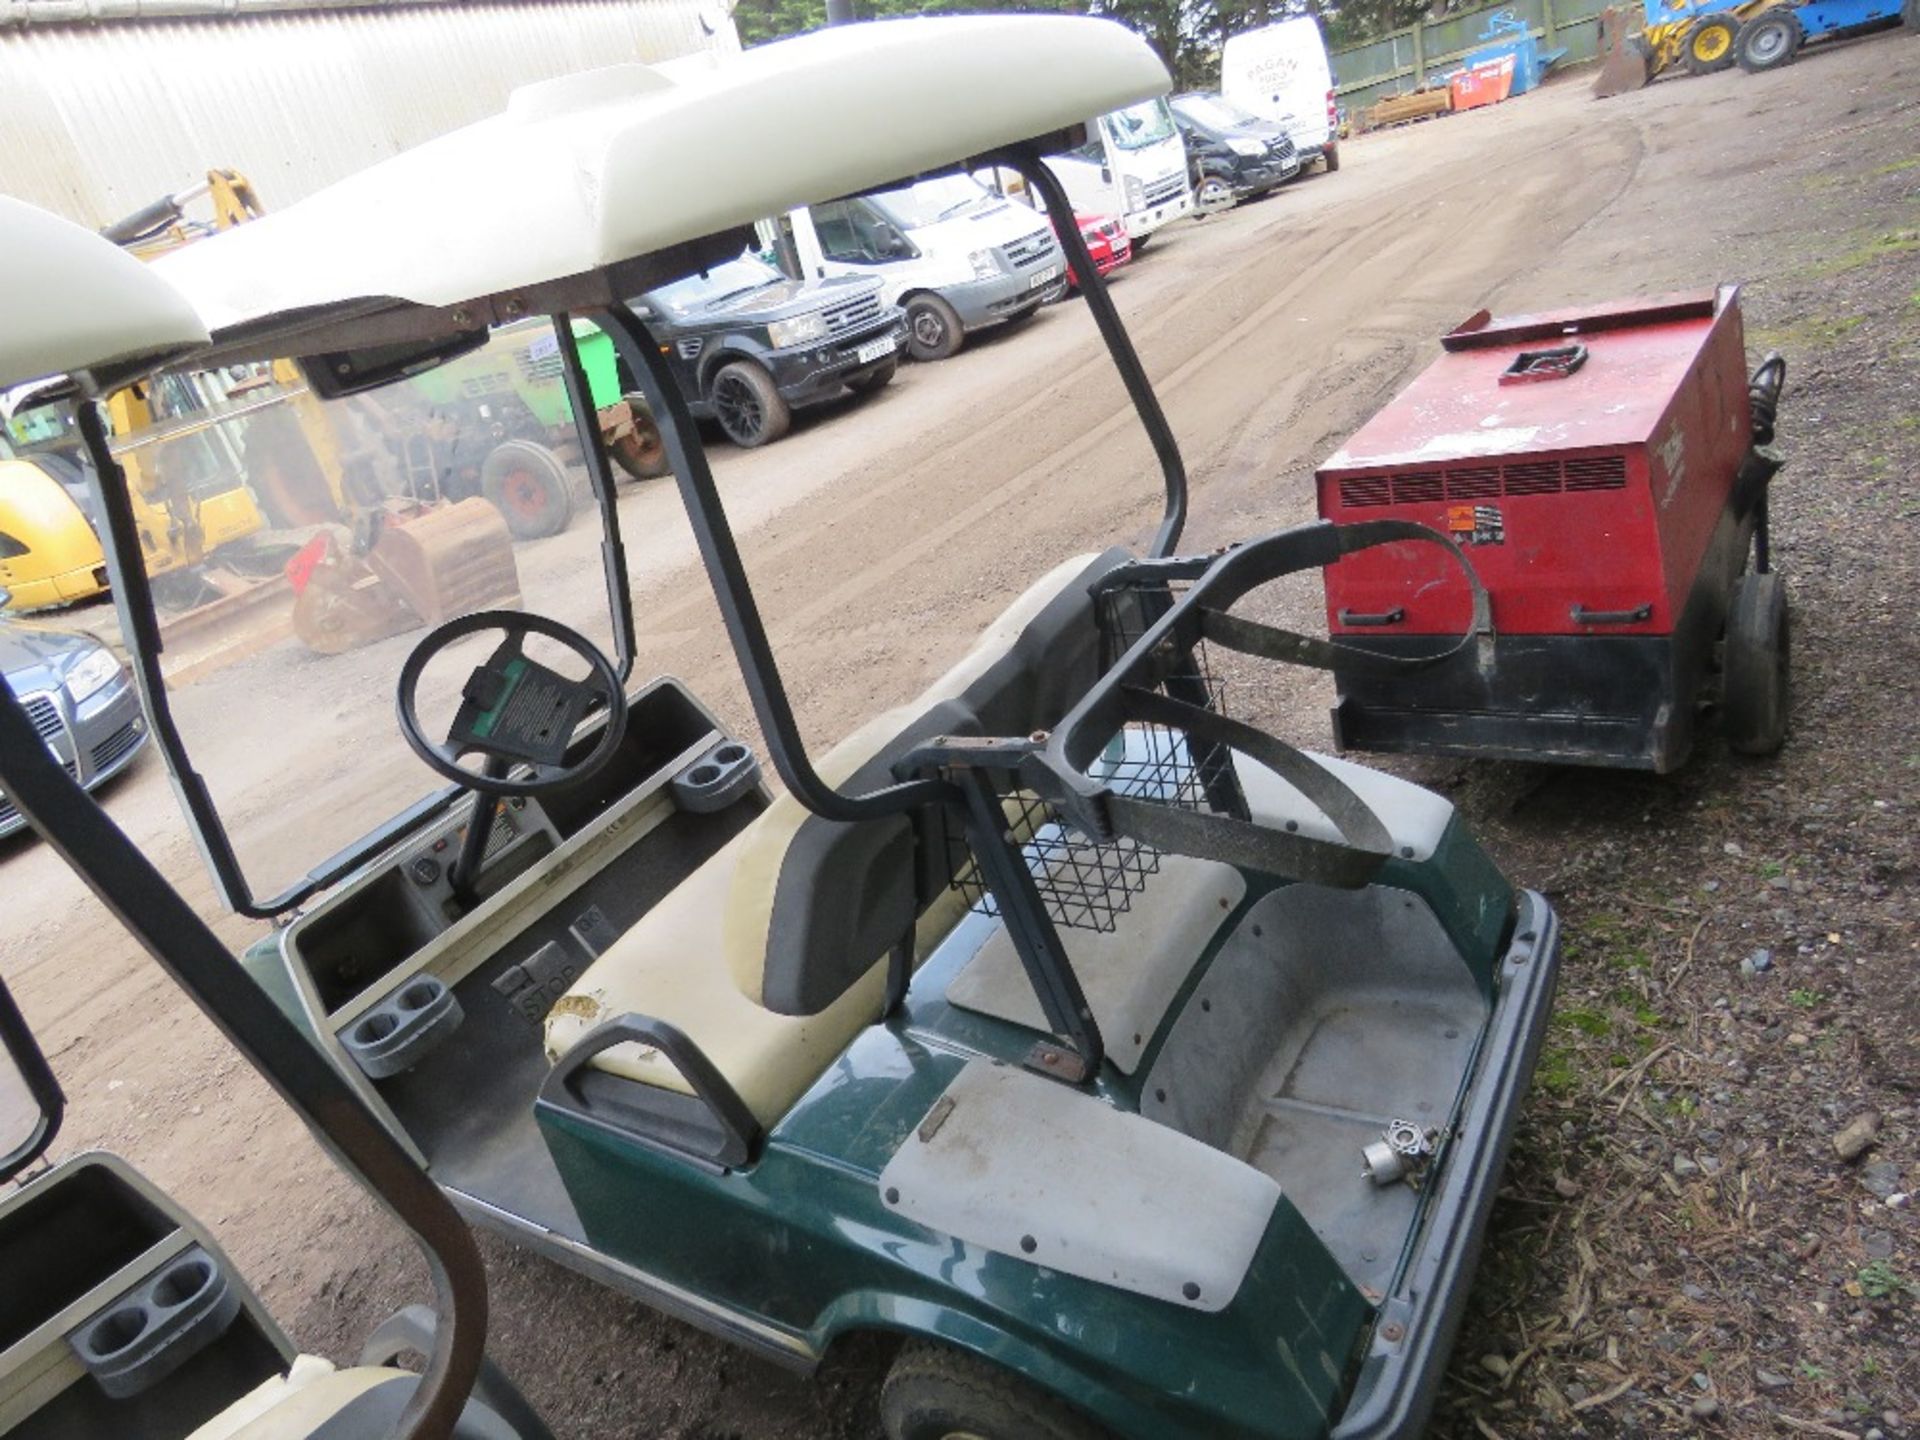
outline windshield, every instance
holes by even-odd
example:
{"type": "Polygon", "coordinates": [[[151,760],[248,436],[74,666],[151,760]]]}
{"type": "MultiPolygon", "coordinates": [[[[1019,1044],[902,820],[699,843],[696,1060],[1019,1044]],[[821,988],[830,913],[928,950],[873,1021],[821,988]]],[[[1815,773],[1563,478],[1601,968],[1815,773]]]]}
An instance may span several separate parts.
{"type": "Polygon", "coordinates": [[[1180,97],[1172,102],[1174,108],[1185,118],[1213,130],[1224,131],[1260,125],[1260,118],[1217,95],[1196,94],[1180,97]]]}
{"type": "MultiPolygon", "coordinates": [[[[235,372],[172,372],[142,388],[163,414],[151,414],[125,391],[108,403],[163,638],[162,669],[180,738],[206,782],[250,889],[263,902],[443,784],[403,742],[394,715],[400,667],[431,626],[478,610],[535,611],[573,628],[610,656],[616,650],[601,552],[605,535],[575,437],[553,325],[542,317],[497,330],[485,347],[387,387],[323,402],[289,362],[235,372]]],[[[419,713],[441,739],[476,657],[470,647],[427,668],[419,713]]],[[[622,390],[610,340],[582,323],[581,350],[596,409],[617,406],[622,390]]]]}
{"type": "Polygon", "coordinates": [[[968,214],[994,202],[996,197],[975,179],[965,175],[951,175],[919,182],[910,187],[873,196],[871,201],[902,230],[911,230],[968,214]]]}
{"type": "Polygon", "coordinates": [[[1174,135],[1174,122],[1165,101],[1156,99],[1143,102],[1112,112],[1105,117],[1105,129],[1112,143],[1124,150],[1142,150],[1167,140],[1174,135]]]}
{"type": "Polygon", "coordinates": [[[708,304],[750,292],[781,280],[781,273],[755,255],[744,254],[739,258],[714,266],[709,270],[675,282],[650,293],[648,298],[676,314],[684,314],[708,304]]]}

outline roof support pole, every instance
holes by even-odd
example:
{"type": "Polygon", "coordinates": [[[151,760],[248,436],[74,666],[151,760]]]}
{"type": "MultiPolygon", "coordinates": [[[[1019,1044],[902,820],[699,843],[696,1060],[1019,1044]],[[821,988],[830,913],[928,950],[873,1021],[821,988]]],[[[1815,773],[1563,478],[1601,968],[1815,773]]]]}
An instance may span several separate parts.
{"type": "Polygon", "coordinates": [[[1188,505],[1187,477],[1178,443],[1103,280],[1096,269],[1063,186],[1046,165],[1037,147],[1028,143],[982,159],[984,164],[1003,164],[1021,174],[1042,199],[1091,313],[1151,442],[1162,470],[1166,493],[1163,519],[1147,552],[1150,558],[1163,558],[1172,553],[1184,528],[1188,505]]]}

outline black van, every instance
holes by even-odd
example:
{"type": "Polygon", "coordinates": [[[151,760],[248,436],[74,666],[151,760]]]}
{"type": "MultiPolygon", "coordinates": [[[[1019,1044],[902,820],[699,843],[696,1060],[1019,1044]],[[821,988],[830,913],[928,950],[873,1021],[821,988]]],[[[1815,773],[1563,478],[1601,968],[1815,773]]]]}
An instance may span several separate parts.
{"type": "Polygon", "coordinates": [[[695,416],[716,421],[729,440],[743,447],[756,447],[780,438],[790,426],[791,410],[851,391],[862,394],[884,387],[894,376],[906,335],[904,311],[881,300],[881,280],[863,275],[794,281],[754,254],[747,254],[646,293],[631,302],[658,340],[669,349],[671,367],[695,416]]]}
{"type": "Polygon", "coordinates": [[[1272,189],[1299,173],[1300,160],[1284,127],[1243,109],[1214,92],[1188,92],[1173,97],[1170,104],[1188,150],[1198,211],[1218,210],[1272,189]]]}

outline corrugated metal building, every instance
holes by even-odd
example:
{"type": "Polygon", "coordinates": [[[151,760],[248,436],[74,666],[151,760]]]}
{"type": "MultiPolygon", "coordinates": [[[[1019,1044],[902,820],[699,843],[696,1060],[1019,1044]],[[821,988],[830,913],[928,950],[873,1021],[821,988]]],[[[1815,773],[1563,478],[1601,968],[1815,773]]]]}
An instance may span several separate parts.
{"type": "Polygon", "coordinates": [[[97,228],[222,166],[248,174],[267,208],[278,208],[383,157],[501,109],[510,90],[523,83],[628,60],[657,62],[709,49],[739,49],[728,6],[718,0],[501,0],[497,3],[398,3],[294,8],[279,0],[0,0],[0,190],[97,228]]]}

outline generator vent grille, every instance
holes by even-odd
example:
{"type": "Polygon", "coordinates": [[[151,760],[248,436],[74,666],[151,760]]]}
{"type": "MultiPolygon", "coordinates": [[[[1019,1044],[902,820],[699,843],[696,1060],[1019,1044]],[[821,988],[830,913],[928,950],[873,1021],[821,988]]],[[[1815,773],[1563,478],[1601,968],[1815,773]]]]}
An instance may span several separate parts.
{"type": "Polygon", "coordinates": [[[1347,508],[1476,500],[1568,492],[1586,492],[1623,489],[1627,481],[1625,456],[1613,454],[1559,459],[1521,461],[1500,465],[1480,465],[1391,474],[1377,473],[1344,477],[1339,482],[1341,504],[1347,508]]]}

